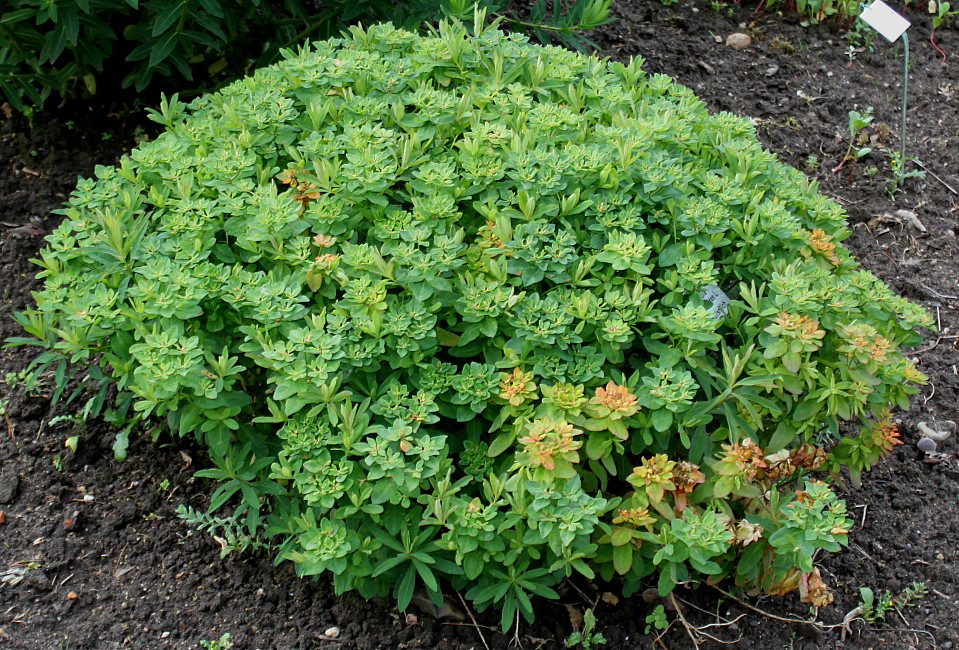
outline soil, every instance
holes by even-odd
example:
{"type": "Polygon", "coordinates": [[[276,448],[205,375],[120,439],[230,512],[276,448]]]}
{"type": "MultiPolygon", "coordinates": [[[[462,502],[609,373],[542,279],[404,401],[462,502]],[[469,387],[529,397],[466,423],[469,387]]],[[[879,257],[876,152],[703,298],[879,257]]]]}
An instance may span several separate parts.
{"type": "MultiPolygon", "coordinates": [[[[823,575],[836,591],[835,603],[815,613],[818,625],[806,623],[812,613],[795,596],[746,599],[700,585],[678,590],[680,609],[701,648],[950,648],[959,645],[959,471],[956,437],[940,446],[940,463],[931,463],[915,448],[919,420],[959,420],[959,263],[957,239],[959,200],[959,37],[955,20],[936,31],[936,44],[950,56],[945,62],[929,40],[931,25],[925,10],[913,9],[907,154],[920,159],[926,177],[905,179],[894,196],[885,191],[892,174],[885,149],[898,149],[903,49],[876,36],[867,48],[861,39],[851,45],[834,25],[803,27],[798,18],[699,0],[692,3],[615,2],[615,22],[589,34],[613,60],[643,55],[647,71],[666,73],[693,89],[710,107],[754,117],[762,142],[786,163],[802,169],[849,211],[850,247],[864,266],[936,315],[938,325],[911,354],[930,379],[909,410],[897,414],[904,443],[867,476],[861,489],[841,489],[856,523],[848,550],[822,559],[823,575]],[[860,586],[897,596],[914,581],[926,583],[926,595],[872,623],[856,619],[843,630],[842,618],[860,602],[860,586]],[[848,111],[874,108],[875,121],[866,129],[873,152],[833,173],[848,148],[848,111]],[[741,51],[724,45],[727,34],[749,33],[753,44],[741,51]]],[[[658,640],[644,633],[645,618],[658,602],[637,596],[611,604],[600,598],[604,585],[565,584],[561,603],[538,602],[536,623],[522,624],[514,637],[494,630],[498,616],[486,611],[464,621],[438,620],[416,609],[404,615],[389,601],[334,596],[329,580],[297,580],[288,564],[275,567],[267,552],[220,560],[218,543],[175,516],[179,503],[204,509],[211,487],[192,474],[204,461],[200,450],[144,436],[133,440],[126,462],[112,460],[113,431],[101,422],[51,424],[51,418],[72,412],[61,404],[52,409],[45,394],[25,394],[16,378],[37,353],[30,348],[0,349],[0,396],[6,412],[0,431],[0,648],[195,648],[228,632],[236,648],[444,648],[562,648],[577,613],[593,605],[608,648],[693,647],[676,611],[668,611],[671,626],[658,640]],[[76,454],[63,445],[73,435],[80,436],[76,454]]],[[[20,334],[9,314],[26,306],[38,284],[30,261],[59,219],[54,213],[81,175],[89,176],[97,164],[112,165],[141,138],[155,133],[141,110],[119,101],[115,106],[69,104],[32,117],[0,118],[0,338],[20,334]]]]}

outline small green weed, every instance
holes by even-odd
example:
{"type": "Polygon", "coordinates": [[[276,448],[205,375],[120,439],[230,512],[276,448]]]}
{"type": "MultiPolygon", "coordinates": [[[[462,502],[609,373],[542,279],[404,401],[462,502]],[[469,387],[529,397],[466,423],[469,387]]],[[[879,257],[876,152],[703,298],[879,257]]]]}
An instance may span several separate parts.
{"type": "Polygon", "coordinates": [[[924,597],[929,592],[924,582],[912,582],[898,597],[893,597],[890,591],[886,590],[877,596],[870,587],[860,587],[861,602],[859,606],[860,616],[868,622],[885,621],[886,614],[894,610],[915,606],[915,601],[924,597]]]}
{"type": "Polygon", "coordinates": [[[861,112],[853,110],[849,111],[848,118],[849,142],[847,149],[842,159],[832,171],[833,175],[841,170],[848,161],[854,163],[870,153],[873,149],[867,145],[868,137],[864,130],[874,120],[872,107],[867,107],[861,112]]]}
{"type": "Polygon", "coordinates": [[[712,0],[710,3],[710,9],[715,12],[724,14],[728,16],[728,17],[732,17],[734,13],[734,9],[726,2],[722,0],[712,0]]]}
{"type": "Polygon", "coordinates": [[[238,521],[241,512],[237,511],[231,517],[216,517],[210,514],[199,512],[189,506],[185,506],[181,504],[176,511],[177,516],[193,525],[199,530],[207,532],[221,546],[220,555],[221,559],[234,552],[241,554],[263,548],[270,548],[270,545],[259,538],[246,532],[238,521]]]}
{"type": "Polygon", "coordinates": [[[212,641],[201,640],[199,643],[200,647],[209,650],[229,650],[235,646],[230,639],[231,637],[230,633],[224,633],[219,639],[212,641]]]}
{"type": "Polygon", "coordinates": [[[925,178],[925,172],[920,169],[907,169],[908,162],[920,163],[915,157],[909,156],[903,159],[900,152],[892,149],[885,149],[882,151],[890,157],[890,178],[887,179],[886,192],[890,197],[894,197],[895,193],[900,189],[903,181],[909,178],[916,178],[920,179],[925,178]]]}
{"type": "Polygon", "coordinates": [[[663,631],[668,628],[669,622],[666,616],[664,605],[658,604],[650,614],[645,617],[645,621],[647,624],[643,632],[648,635],[654,629],[663,631]]]}
{"type": "Polygon", "coordinates": [[[930,35],[930,41],[933,46],[941,56],[943,64],[947,59],[947,55],[938,45],[935,40],[935,35],[936,31],[948,17],[952,16],[959,15],[959,10],[954,10],[949,2],[937,2],[937,0],[929,0],[927,8],[932,17],[932,29],[930,35]]]}
{"type": "Polygon", "coordinates": [[[587,609],[584,615],[583,626],[582,630],[575,631],[565,640],[565,645],[570,648],[579,645],[585,650],[591,650],[596,645],[605,645],[607,642],[604,636],[600,633],[595,631],[596,623],[596,618],[592,609],[587,609]]]}

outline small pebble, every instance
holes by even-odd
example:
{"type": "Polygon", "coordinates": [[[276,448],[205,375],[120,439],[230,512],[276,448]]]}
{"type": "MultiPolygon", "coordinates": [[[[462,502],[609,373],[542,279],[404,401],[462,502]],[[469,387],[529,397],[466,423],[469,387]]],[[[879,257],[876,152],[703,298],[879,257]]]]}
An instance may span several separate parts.
{"type": "Polygon", "coordinates": [[[90,494],[84,494],[82,498],[82,501],[87,502],[91,502],[95,499],[94,495],[90,494]]]}
{"type": "Polygon", "coordinates": [[[946,421],[937,422],[921,422],[917,423],[917,429],[925,436],[936,442],[942,442],[950,437],[957,427],[955,421],[946,421]]]}
{"type": "Polygon", "coordinates": [[[165,639],[169,637],[171,633],[169,631],[165,631],[161,633],[160,637],[161,639],[165,639]]]}
{"type": "Polygon", "coordinates": [[[72,600],[76,599],[77,598],[77,594],[76,593],[71,591],[67,595],[67,599],[72,600]]]}
{"type": "Polygon", "coordinates": [[[747,48],[751,45],[751,37],[745,33],[733,33],[727,36],[725,44],[729,47],[736,50],[743,50],[747,48]]]}
{"type": "Polygon", "coordinates": [[[324,636],[326,636],[334,639],[340,636],[341,631],[339,627],[331,627],[324,632],[324,636]]]}

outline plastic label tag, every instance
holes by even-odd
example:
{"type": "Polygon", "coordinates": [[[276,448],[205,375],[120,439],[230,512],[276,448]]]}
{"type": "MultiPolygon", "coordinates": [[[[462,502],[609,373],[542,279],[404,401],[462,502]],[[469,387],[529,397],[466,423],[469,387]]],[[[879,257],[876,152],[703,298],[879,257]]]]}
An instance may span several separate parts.
{"type": "Polygon", "coordinates": [[[712,315],[714,319],[720,319],[726,316],[729,310],[728,306],[730,299],[717,285],[704,285],[700,292],[700,297],[705,301],[712,304],[707,310],[712,315]]]}
{"type": "Polygon", "coordinates": [[[860,18],[889,41],[893,42],[900,38],[905,31],[910,27],[911,23],[905,18],[881,0],[877,0],[861,12],[860,18]]]}

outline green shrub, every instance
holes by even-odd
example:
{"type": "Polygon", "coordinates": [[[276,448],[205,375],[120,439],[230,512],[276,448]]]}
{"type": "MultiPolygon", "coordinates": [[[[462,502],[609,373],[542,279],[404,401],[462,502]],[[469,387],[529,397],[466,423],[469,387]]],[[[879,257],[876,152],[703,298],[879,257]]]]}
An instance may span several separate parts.
{"type": "Polygon", "coordinates": [[[97,363],[139,418],[165,418],[175,435],[197,437],[217,466],[200,474],[220,481],[210,508],[235,507],[251,534],[266,530],[302,576],[331,572],[337,592],[393,593],[403,609],[419,586],[439,600],[442,580],[464,590],[476,606],[501,608],[504,628],[519,614],[531,617],[530,596],[556,597],[552,586],[567,575],[622,577],[627,593],[656,573],[661,594],[694,577],[725,578],[776,594],[799,587],[805,600],[821,605],[831,598],[811,560],[819,549],[839,551],[850,525],[842,504],[821,480],[846,465],[858,473],[898,441],[886,408],[905,405],[921,376],[899,351],[930,318],[856,265],[840,242],[846,235],[843,210],[759,145],[748,120],[725,113],[711,115],[693,93],[662,75],[646,76],[638,59],[625,67],[478,26],[475,37],[453,22],[428,39],[381,25],[286,55],[285,61],[185,106],[171,98],[153,116],[167,131],[94,179],[81,181],[39,262],[46,285],[18,321],[45,351],[39,362],[97,363]],[[843,434],[841,420],[859,423],[859,433],[843,434]]]}
{"type": "Polygon", "coordinates": [[[106,63],[114,66],[107,78],[122,77],[122,86],[142,91],[158,76],[194,80],[194,74],[211,75],[233,63],[233,68],[242,70],[248,58],[253,61],[262,54],[269,58],[310,21],[300,0],[272,3],[255,0],[106,0],[11,0],[0,16],[0,92],[18,111],[27,106],[41,106],[53,92],[67,96],[78,84],[91,94],[95,93],[106,63]],[[253,26],[257,27],[257,46],[249,42],[253,26]],[[242,54],[231,48],[247,46],[242,54]]]}
{"type": "MultiPolygon", "coordinates": [[[[122,88],[133,86],[139,93],[158,80],[190,81],[195,88],[215,86],[227,75],[234,76],[277,59],[279,50],[303,41],[307,36],[326,38],[337,34],[349,24],[388,21],[413,30],[441,15],[464,15],[474,5],[463,0],[333,0],[322,3],[322,10],[310,13],[317,3],[304,0],[92,0],[10,0],[0,14],[0,93],[16,110],[41,106],[53,92],[65,97],[80,88],[93,95],[105,77],[107,86],[122,78],[122,88]],[[113,66],[105,75],[104,62],[113,66]]],[[[565,10],[556,2],[551,13],[546,10],[545,0],[538,0],[533,6],[529,23],[510,18],[513,27],[533,30],[544,43],[555,37],[567,45],[581,48],[590,42],[573,30],[593,28],[608,21],[609,0],[578,0],[565,10]]],[[[482,4],[498,11],[508,6],[508,0],[482,0],[482,4]]]]}

